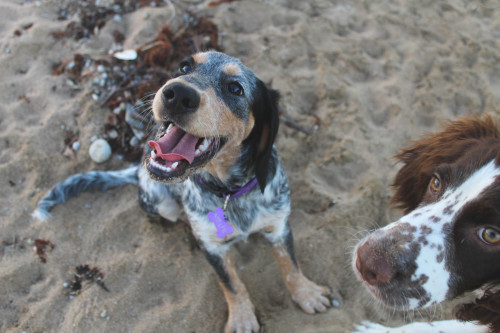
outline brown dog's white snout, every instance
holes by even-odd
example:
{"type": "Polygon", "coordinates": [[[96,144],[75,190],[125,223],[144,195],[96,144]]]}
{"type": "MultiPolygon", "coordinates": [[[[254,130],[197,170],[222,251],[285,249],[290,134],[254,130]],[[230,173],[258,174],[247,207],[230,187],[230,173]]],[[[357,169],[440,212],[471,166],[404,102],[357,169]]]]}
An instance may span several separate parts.
{"type": "Polygon", "coordinates": [[[375,246],[368,240],[358,248],[355,265],[363,280],[370,285],[378,285],[390,282],[397,273],[397,269],[389,256],[383,254],[381,250],[375,246]]]}
{"type": "Polygon", "coordinates": [[[191,113],[195,112],[198,108],[200,104],[200,95],[193,87],[177,82],[172,84],[165,86],[162,91],[162,100],[166,109],[168,113],[173,114],[180,114],[191,113]]]}

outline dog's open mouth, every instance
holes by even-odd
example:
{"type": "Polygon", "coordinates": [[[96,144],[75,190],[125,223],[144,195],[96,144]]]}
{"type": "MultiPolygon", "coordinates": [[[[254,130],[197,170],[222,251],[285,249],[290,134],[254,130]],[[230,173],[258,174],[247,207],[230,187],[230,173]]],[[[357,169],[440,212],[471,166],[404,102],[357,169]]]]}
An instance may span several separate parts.
{"type": "Polygon", "coordinates": [[[164,123],[159,129],[154,140],[149,140],[148,145],[152,148],[149,155],[145,158],[146,168],[152,177],[160,181],[167,182],[174,182],[180,178],[184,179],[197,169],[204,166],[221,148],[225,142],[224,138],[219,137],[205,138],[198,137],[188,133],[178,126],[172,123],[164,123]]]}

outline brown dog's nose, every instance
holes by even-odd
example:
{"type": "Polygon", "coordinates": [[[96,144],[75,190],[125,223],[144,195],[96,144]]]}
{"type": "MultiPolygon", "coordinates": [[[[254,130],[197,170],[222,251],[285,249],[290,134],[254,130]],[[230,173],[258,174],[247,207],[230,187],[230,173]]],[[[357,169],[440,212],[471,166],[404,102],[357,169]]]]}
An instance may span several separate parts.
{"type": "Polygon", "coordinates": [[[389,282],[393,279],[396,274],[396,268],[391,264],[392,260],[389,256],[370,244],[367,240],[363,245],[358,248],[357,253],[357,257],[355,265],[364,280],[371,285],[377,285],[389,282]]]}
{"type": "Polygon", "coordinates": [[[162,92],[162,99],[168,112],[172,113],[172,114],[176,113],[180,114],[185,113],[195,112],[200,104],[200,97],[197,91],[194,89],[181,83],[175,83],[165,87],[162,92]]]}

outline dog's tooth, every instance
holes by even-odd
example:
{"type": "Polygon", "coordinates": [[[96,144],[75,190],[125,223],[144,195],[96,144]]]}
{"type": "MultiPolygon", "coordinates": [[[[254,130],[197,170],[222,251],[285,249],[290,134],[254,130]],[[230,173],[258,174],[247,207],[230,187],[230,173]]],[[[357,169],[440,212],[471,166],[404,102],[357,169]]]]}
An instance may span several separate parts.
{"type": "Polygon", "coordinates": [[[170,172],[171,170],[170,166],[169,168],[168,166],[166,169],[167,172],[170,172]]]}
{"type": "Polygon", "coordinates": [[[166,133],[168,133],[171,129],[173,125],[173,123],[170,123],[168,127],[167,128],[166,133]]]}
{"type": "Polygon", "coordinates": [[[176,162],[172,164],[171,167],[173,169],[175,169],[178,165],[180,163],[176,162]]]}
{"type": "Polygon", "coordinates": [[[154,158],[156,157],[156,153],[154,149],[151,151],[151,157],[154,158]]]}
{"type": "Polygon", "coordinates": [[[200,150],[198,149],[195,150],[195,155],[199,155],[200,154],[200,150]]]}
{"type": "Polygon", "coordinates": [[[210,139],[208,139],[204,138],[204,139],[199,147],[199,150],[202,151],[206,151],[210,144],[210,139]]]}

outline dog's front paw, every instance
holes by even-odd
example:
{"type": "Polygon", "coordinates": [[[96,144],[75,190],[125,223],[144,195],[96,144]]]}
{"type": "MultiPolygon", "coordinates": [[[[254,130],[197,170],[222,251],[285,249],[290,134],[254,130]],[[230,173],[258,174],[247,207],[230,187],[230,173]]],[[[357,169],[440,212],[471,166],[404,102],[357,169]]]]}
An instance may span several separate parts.
{"type": "Polygon", "coordinates": [[[301,274],[298,280],[294,283],[294,287],[291,291],[292,298],[301,308],[305,312],[311,314],[318,312],[324,312],[331,305],[327,295],[329,295],[329,289],[325,287],[320,286],[311,281],[301,274]]]}
{"type": "Polygon", "coordinates": [[[224,333],[259,333],[259,324],[253,310],[253,306],[249,300],[233,306],[229,312],[229,317],[225,329],[224,333]]]}

